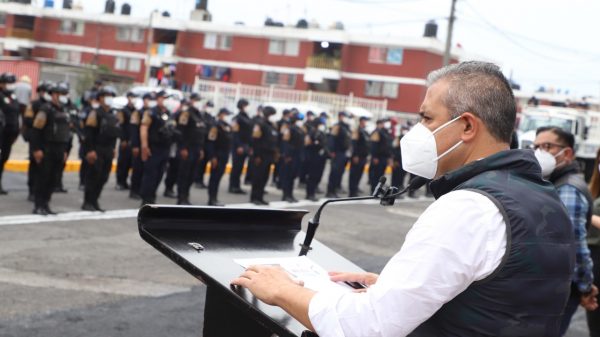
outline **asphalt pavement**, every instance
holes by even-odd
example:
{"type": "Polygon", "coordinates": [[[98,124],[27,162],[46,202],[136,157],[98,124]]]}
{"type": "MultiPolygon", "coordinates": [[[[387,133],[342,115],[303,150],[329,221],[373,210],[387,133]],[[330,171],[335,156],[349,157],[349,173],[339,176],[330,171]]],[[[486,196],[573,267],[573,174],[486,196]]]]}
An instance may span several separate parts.
{"type": "MultiPolygon", "coordinates": [[[[139,201],[128,199],[127,192],[115,190],[114,174],[107,184],[100,200],[107,213],[80,211],[83,193],[77,190],[77,173],[65,173],[65,185],[69,193],[54,195],[50,206],[60,215],[44,217],[31,215],[32,205],[27,199],[26,174],[6,172],[3,182],[10,195],[0,197],[0,336],[52,337],[107,336],[201,336],[205,288],[200,282],[148,245],[138,235],[136,218],[139,201]]],[[[348,258],[367,271],[379,272],[392,255],[399,250],[406,234],[420,213],[432,202],[429,198],[399,200],[394,207],[384,207],[371,203],[357,203],[346,205],[333,205],[324,212],[316,238],[348,258]]],[[[281,203],[281,192],[269,185],[266,199],[273,201],[271,207],[306,209],[311,212],[303,220],[304,227],[319,203],[306,201],[295,204],[281,203]]],[[[228,176],[224,176],[219,198],[228,205],[248,206],[248,196],[226,194],[228,176]]],[[[588,336],[584,315],[579,310],[567,336],[579,337],[588,336]]],[[[206,204],[207,190],[193,189],[191,199],[194,204],[206,204]]],[[[162,197],[163,185],[160,185],[158,203],[173,204],[175,200],[162,197]]],[[[298,190],[296,197],[304,197],[304,191],[298,190]]],[[[368,189],[363,177],[363,190],[368,189]]]]}

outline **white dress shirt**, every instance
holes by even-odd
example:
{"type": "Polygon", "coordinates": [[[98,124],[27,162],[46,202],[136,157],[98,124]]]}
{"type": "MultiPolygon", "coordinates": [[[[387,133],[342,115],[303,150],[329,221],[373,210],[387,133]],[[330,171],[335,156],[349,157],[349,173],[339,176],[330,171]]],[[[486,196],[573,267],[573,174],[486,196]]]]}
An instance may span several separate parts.
{"type": "Polygon", "coordinates": [[[465,190],[458,190],[446,194],[429,206],[409,231],[402,247],[385,266],[376,283],[363,293],[343,292],[318,292],[311,301],[309,307],[309,318],[319,337],[348,337],[352,336],[373,337],[377,336],[394,337],[406,336],[431,316],[446,303],[465,290],[472,282],[483,279],[494,271],[500,264],[506,250],[506,225],[500,211],[490,199],[476,192],[465,190]]]}

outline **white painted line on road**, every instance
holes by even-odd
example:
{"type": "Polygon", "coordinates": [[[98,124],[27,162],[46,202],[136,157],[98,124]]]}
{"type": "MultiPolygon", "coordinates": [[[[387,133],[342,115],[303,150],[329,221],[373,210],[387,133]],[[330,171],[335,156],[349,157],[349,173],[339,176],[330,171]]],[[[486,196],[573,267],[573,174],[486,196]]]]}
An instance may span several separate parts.
{"type": "MultiPolygon", "coordinates": [[[[50,215],[46,216],[30,214],[26,215],[0,216],[0,226],[5,226],[29,224],[52,222],[83,221],[88,220],[109,220],[116,219],[133,218],[137,217],[138,209],[123,209],[119,210],[112,210],[104,212],[95,212],[81,211],[60,213],[56,215],[50,215]]],[[[283,201],[273,201],[267,206],[258,206],[251,203],[245,203],[229,204],[224,207],[247,208],[297,208],[309,206],[319,206],[327,199],[322,199],[318,201],[301,200],[296,203],[290,203],[283,201]]],[[[360,201],[354,201],[344,202],[343,205],[362,204],[368,204],[375,205],[380,202],[377,200],[362,200],[360,201]]],[[[409,203],[423,201],[428,199],[400,199],[395,203],[409,203]]],[[[404,209],[401,214],[404,214],[404,209]]]]}
{"type": "Polygon", "coordinates": [[[83,291],[97,293],[105,293],[128,296],[141,297],[160,297],[190,291],[191,287],[182,286],[129,279],[119,278],[69,275],[68,278],[61,278],[37,273],[4,268],[0,268],[0,282],[24,286],[43,288],[50,288],[74,291],[83,291]]]}

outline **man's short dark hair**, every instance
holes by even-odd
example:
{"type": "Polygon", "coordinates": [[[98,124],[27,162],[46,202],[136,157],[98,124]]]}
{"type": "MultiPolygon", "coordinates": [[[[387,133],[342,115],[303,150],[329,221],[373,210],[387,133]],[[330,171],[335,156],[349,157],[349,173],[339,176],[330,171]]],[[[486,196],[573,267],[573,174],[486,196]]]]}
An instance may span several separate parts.
{"type": "Polygon", "coordinates": [[[455,118],[466,112],[471,112],[481,119],[491,134],[500,141],[510,143],[516,119],[516,106],[513,92],[508,81],[497,65],[485,62],[471,61],[450,65],[432,72],[428,75],[427,82],[428,87],[441,80],[446,80],[449,84],[449,88],[443,102],[450,109],[451,118],[455,118]]]}
{"type": "Polygon", "coordinates": [[[573,149],[575,145],[575,138],[573,134],[559,127],[555,126],[545,126],[537,129],[536,132],[536,136],[543,132],[547,132],[547,131],[551,132],[556,135],[560,143],[573,149]]]}

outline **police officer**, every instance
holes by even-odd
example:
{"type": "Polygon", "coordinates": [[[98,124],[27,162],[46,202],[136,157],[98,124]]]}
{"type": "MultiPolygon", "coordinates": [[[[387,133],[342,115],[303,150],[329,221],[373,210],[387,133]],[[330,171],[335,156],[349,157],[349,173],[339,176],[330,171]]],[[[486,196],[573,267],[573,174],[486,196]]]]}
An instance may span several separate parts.
{"type": "Polygon", "coordinates": [[[252,156],[249,164],[253,173],[252,180],[252,186],[250,200],[254,205],[268,205],[269,203],[264,200],[264,195],[266,183],[268,182],[271,166],[279,156],[277,147],[278,135],[274,118],[277,111],[271,106],[265,106],[262,110],[262,117],[256,119],[253,127],[252,156]]]}
{"type": "Polygon", "coordinates": [[[242,98],[237,102],[238,113],[234,118],[232,122],[233,137],[232,160],[232,168],[230,173],[229,188],[229,193],[240,194],[246,194],[246,192],[240,188],[240,184],[241,176],[245,161],[249,153],[249,146],[251,141],[253,128],[251,119],[246,111],[249,103],[246,99],[242,98]]]}
{"type": "Polygon", "coordinates": [[[408,129],[402,126],[400,129],[399,135],[394,139],[392,147],[392,186],[398,187],[400,190],[404,188],[404,183],[406,172],[403,168],[402,163],[402,155],[401,151],[400,142],[403,136],[407,133],[408,129]]]}
{"type": "Polygon", "coordinates": [[[164,100],[169,96],[165,91],[161,91],[156,94],[157,105],[153,108],[145,111],[141,123],[140,130],[141,152],[141,158],[144,163],[140,193],[142,200],[142,204],[149,204],[156,202],[156,192],[161,181],[169,158],[169,153],[174,134],[174,121],[170,120],[170,113],[164,104],[164,100]]]}
{"type": "Polygon", "coordinates": [[[92,106],[92,101],[96,99],[97,95],[97,94],[102,87],[103,85],[103,81],[99,79],[96,79],[92,87],[84,92],[81,98],[81,103],[83,107],[84,108],[88,109],[92,106]]]}
{"type": "Polygon", "coordinates": [[[202,112],[198,109],[196,104],[201,99],[199,94],[193,93],[190,97],[190,105],[184,105],[177,117],[177,125],[181,135],[178,145],[177,153],[179,162],[179,167],[177,183],[177,192],[178,200],[177,204],[182,205],[190,205],[189,197],[190,189],[194,176],[194,168],[196,168],[199,160],[203,159],[204,153],[205,140],[207,136],[207,126],[202,112]]]}
{"type": "Polygon", "coordinates": [[[142,109],[132,111],[130,118],[130,138],[132,153],[132,160],[131,181],[129,198],[136,200],[141,200],[140,192],[143,173],[143,162],[141,158],[141,151],[140,128],[141,120],[144,113],[146,112],[150,113],[150,110],[156,106],[156,101],[152,93],[147,93],[142,96],[143,104],[142,109]]]}
{"type": "Polygon", "coordinates": [[[306,132],[302,125],[303,116],[297,110],[290,115],[290,123],[282,125],[282,133],[281,137],[282,141],[282,165],[280,169],[280,176],[282,189],[283,193],[282,200],[289,202],[299,202],[294,197],[293,192],[295,179],[298,175],[302,160],[303,150],[306,132]]]}
{"type": "Polygon", "coordinates": [[[221,108],[218,113],[216,125],[212,126],[208,134],[207,153],[211,167],[211,172],[209,180],[208,193],[208,205],[213,206],[224,206],[217,199],[218,192],[220,181],[224,173],[228,161],[232,146],[232,141],[233,137],[232,128],[227,122],[226,117],[232,113],[225,108],[221,108]]]}
{"type": "Polygon", "coordinates": [[[116,190],[128,190],[130,187],[127,181],[132,164],[132,155],[131,140],[132,136],[131,131],[131,115],[137,110],[135,106],[135,101],[138,96],[132,92],[127,92],[126,96],[127,100],[127,104],[123,107],[118,115],[121,128],[121,132],[117,164],[116,173],[116,190]]]}
{"type": "MultiPolygon", "coordinates": [[[[96,109],[100,107],[97,96],[98,91],[94,91],[88,99],[88,103],[82,105],[82,109],[78,113],[76,133],[78,137],[80,145],[85,142],[84,128],[85,130],[85,122],[91,110],[96,109]]],[[[79,173],[79,190],[84,191],[85,187],[85,178],[88,166],[88,163],[85,157],[84,148],[83,146],[79,146],[79,157],[81,161],[79,173]]]]}
{"type": "Polygon", "coordinates": [[[316,195],[319,183],[320,183],[329,153],[327,145],[326,123],[326,119],[322,117],[318,118],[312,123],[313,127],[308,132],[305,138],[307,168],[306,199],[313,201],[317,201],[316,195]]]}
{"type": "MultiPolygon", "coordinates": [[[[61,102],[69,112],[69,124],[71,132],[69,140],[67,144],[67,154],[59,172],[58,171],[57,183],[54,190],[54,193],[67,193],[68,191],[64,188],[63,181],[63,176],[64,170],[66,166],[66,159],[68,158],[73,146],[73,135],[77,128],[76,124],[76,119],[78,115],[78,111],[76,106],[72,102],[68,95],[60,95],[61,102]]],[[[70,86],[68,82],[60,82],[56,85],[65,89],[68,93],[70,89],[70,86]]]]}
{"type": "Polygon", "coordinates": [[[329,143],[331,159],[331,165],[326,197],[329,198],[338,198],[337,189],[341,184],[346,165],[348,160],[351,143],[351,131],[347,120],[351,117],[344,111],[340,111],[338,114],[338,122],[331,128],[331,132],[329,136],[329,143]]]}
{"type": "Polygon", "coordinates": [[[33,213],[41,215],[56,214],[49,207],[49,203],[53,191],[56,185],[56,179],[62,167],[67,154],[66,152],[68,143],[70,136],[69,113],[66,107],[60,101],[65,99],[68,92],[64,87],[54,85],[49,90],[51,97],[50,102],[43,105],[35,116],[33,123],[30,142],[33,158],[38,167],[34,181],[34,208],[33,213]]]}
{"type": "Polygon", "coordinates": [[[349,177],[349,197],[357,197],[359,192],[359,184],[364,171],[370,149],[369,146],[369,135],[366,129],[367,121],[371,120],[365,116],[361,116],[359,119],[359,124],[352,134],[352,154],[349,177]]]}
{"type": "MultiPolygon", "coordinates": [[[[194,168],[194,179],[195,187],[201,189],[207,188],[207,186],[204,182],[204,177],[206,170],[208,159],[206,155],[206,150],[207,142],[205,138],[205,145],[204,149],[205,155],[198,163],[196,168],[194,168]]],[[[203,105],[199,101],[194,103],[197,109],[201,110],[208,130],[216,124],[214,105],[212,101],[208,101],[203,105]]]]}
{"type": "MultiPolygon", "coordinates": [[[[301,163],[298,176],[299,176],[299,186],[306,184],[308,172],[307,160],[306,149],[307,148],[303,147],[302,163],[301,163]]],[[[314,122],[315,116],[314,111],[307,111],[303,126],[305,130],[307,135],[311,132],[314,127],[314,122]]]]}
{"type": "MultiPolygon", "coordinates": [[[[255,131],[254,126],[255,126],[263,120],[263,106],[259,105],[256,110],[256,114],[252,117],[253,133],[253,137],[252,142],[256,141],[255,140],[254,137],[254,133],[255,131]]],[[[244,180],[244,185],[251,185],[252,178],[254,165],[252,165],[250,161],[252,159],[250,158],[248,163],[244,180]]],[[[249,158],[253,156],[253,147],[251,143],[249,154],[249,158]]]]}
{"type": "Polygon", "coordinates": [[[4,125],[3,131],[0,134],[1,139],[0,142],[0,195],[4,195],[8,193],[2,188],[2,176],[5,164],[8,160],[12,149],[12,146],[19,134],[19,118],[20,106],[13,92],[16,79],[15,75],[11,73],[2,73],[0,76],[0,109],[3,113],[4,125]]]}
{"type": "Polygon", "coordinates": [[[370,138],[371,144],[371,158],[369,172],[371,187],[371,193],[373,193],[377,184],[378,184],[380,177],[384,175],[386,168],[391,157],[391,151],[392,139],[386,124],[390,122],[386,119],[379,119],[376,123],[376,128],[372,133],[370,138]]]}
{"type": "MultiPolygon", "coordinates": [[[[280,120],[277,121],[277,129],[279,133],[279,137],[278,142],[279,151],[281,154],[281,145],[282,143],[281,138],[282,132],[281,134],[281,129],[283,124],[289,123],[289,118],[291,110],[285,108],[282,112],[282,116],[280,120]]],[[[282,165],[282,157],[280,157],[275,163],[273,174],[273,182],[277,189],[281,189],[280,174],[280,169],[282,165]]]]}
{"type": "Polygon", "coordinates": [[[85,159],[89,164],[86,174],[85,179],[84,202],[81,208],[88,211],[105,211],[99,206],[98,201],[103,187],[108,180],[112,166],[112,161],[114,157],[116,143],[121,133],[121,128],[120,121],[123,119],[116,116],[119,112],[112,108],[112,102],[117,93],[111,87],[104,87],[98,91],[97,95],[100,107],[91,110],[85,122],[84,132],[85,140],[83,144],[85,156],[85,159]]]}

